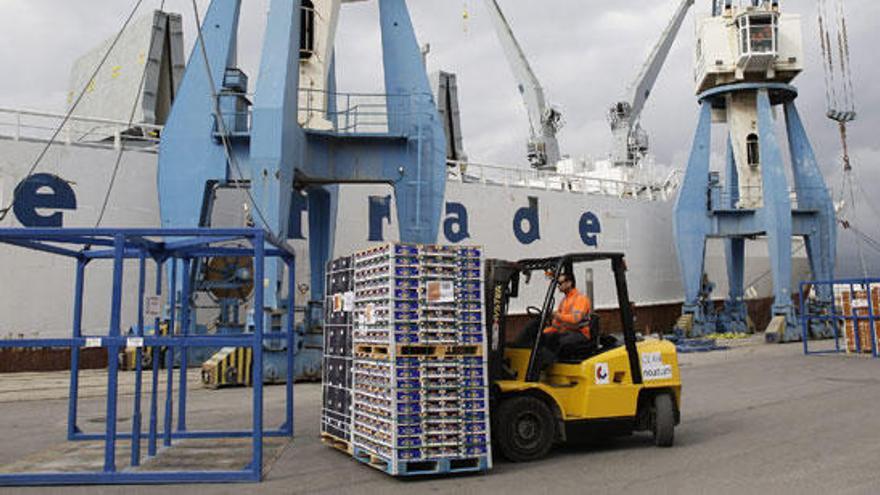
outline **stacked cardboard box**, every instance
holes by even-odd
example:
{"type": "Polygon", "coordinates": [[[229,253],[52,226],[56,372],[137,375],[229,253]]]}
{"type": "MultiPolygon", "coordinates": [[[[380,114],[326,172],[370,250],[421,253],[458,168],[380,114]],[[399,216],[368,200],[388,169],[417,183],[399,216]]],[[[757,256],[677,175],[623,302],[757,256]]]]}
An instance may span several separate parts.
{"type": "Polygon", "coordinates": [[[869,292],[864,286],[836,285],[835,294],[837,310],[844,316],[844,338],[846,351],[850,353],[873,353],[873,346],[877,346],[877,336],[880,332],[880,286],[872,285],[870,289],[871,301],[867,300],[869,292]],[[872,309],[877,319],[872,330],[870,318],[872,309]]]}
{"type": "Polygon", "coordinates": [[[389,244],[360,252],[354,255],[354,307],[352,399],[352,444],[355,458],[393,475],[407,475],[488,470],[490,465],[489,419],[482,281],[481,250],[473,248],[389,244]]]}
{"type": "Polygon", "coordinates": [[[353,262],[351,256],[332,261],[328,266],[326,283],[324,314],[323,405],[322,411],[321,430],[325,440],[337,447],[348,450],[351,442],[352,382],[352,369],[353,289],[353,262]]]}

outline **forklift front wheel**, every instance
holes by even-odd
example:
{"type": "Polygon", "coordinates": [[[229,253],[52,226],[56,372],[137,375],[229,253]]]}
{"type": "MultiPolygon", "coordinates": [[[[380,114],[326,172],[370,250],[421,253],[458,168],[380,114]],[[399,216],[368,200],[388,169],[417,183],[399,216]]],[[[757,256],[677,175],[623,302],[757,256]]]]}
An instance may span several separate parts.
{"type": "Polygon", "coordinates": [[[498,408],[497,422],[494,429],[496,442],[502,455],[507,459],[513,462],[526,462],[536,460],[546,456],[553,444],[555,437],[555,418],[550,408],[543,400],[530,396],[517,396],[502,400],[498,408]]]}
{"type": "Polygon", "coordinates": [[[674,402],[672,396],[666,393],[661,393],[654,396],[653,421],[653,434],[655,445],[659,447],[671,447],[674,442],[675,410],[674,402]]]}

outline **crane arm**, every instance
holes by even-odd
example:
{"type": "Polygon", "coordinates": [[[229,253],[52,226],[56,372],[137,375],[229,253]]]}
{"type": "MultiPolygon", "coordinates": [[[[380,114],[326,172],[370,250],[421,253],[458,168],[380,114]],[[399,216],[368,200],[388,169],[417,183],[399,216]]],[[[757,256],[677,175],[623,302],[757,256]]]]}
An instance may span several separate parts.
{"type": "Polygon", "coordinates": [[[547,108],[544,91],[538,79],[528,61],[506,18],[496,0],[485,0],[488,9],[498,38],[503,48],[504,54],[515,77],[529,114],[530,123],[534,132],[540,132],[542,118],[547,108]]]}
{"type": "Polygon", "coordinates": [[[688,12],[696,0],[682,0],[669,24],[664,31],[659,41],[652,51],[648,59],[638,75],[633,86],[633,92],[630,98],[631,111],[630,122],[637,122],[647,101],[688,12]]]}
{"type": "Polygon", "coordinates": [[[514,75],[528,113],[531,132],[529,159],[533,166],[540,168],[554,166],[560,159],[559,145],[556,136],[562,120],[561,114],[547,104],[544,91],[512,29],[496,0],[485,0],[486,5],[498,38],[510,67],[514,75]]]}
{"type": "Polygon", "coordinates": [[[696,0],[682,0],[658,42],[654,47],[631,87],[632,92],[628,99],[614,103],[609,112],[608,117],[613,136],[612,160],[616,165],[635,166],[649,151],[649,137],[639,124],[641,114],[689,10],[696,0]]]}

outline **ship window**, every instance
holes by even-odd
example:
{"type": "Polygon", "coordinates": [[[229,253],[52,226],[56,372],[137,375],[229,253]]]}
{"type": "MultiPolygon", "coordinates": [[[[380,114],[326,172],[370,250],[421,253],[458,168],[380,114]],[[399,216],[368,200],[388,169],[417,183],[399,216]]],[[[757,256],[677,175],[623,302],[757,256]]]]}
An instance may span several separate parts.
{"type": "Polygon", "coordinates": [[[757,134],[751,133],[753,134],[749,134],[746,140],[747,154],[747,159],[749,167],[757,167],[760,163],[760,153],[759,140],[757,134]]]}
{"type": "Polygon", "coordinates": [[[312,0],[303,0],[302,5],[300,29],[300,60],[308,60],[314,55],[315,47],[315,8],[312,0]]]}

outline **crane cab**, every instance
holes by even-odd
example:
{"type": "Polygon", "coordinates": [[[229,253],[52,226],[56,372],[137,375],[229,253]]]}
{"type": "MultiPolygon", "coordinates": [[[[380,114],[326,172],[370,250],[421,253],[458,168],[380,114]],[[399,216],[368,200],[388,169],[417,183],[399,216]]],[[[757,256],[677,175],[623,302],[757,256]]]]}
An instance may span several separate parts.
{"type": "Polygon", "coordinates": [[[754,5],[750,0],[738,6],[731,4],[717,15],[703,17],[697,21],[697,41],[695,57],[695,78],[697,95],[719,86],[741,82],[771,82],[790,83],[803,69],[803,50],[801,16],[780,11],[778,2],[762,1],[754,5]]]}
{"type": "Polygon", "coordinates": [[[756,11],[746,10],[738,15],[735,20],[737,31],[738,46],[737,69],[743,72],[754,72],[759,71],[766,72],[774,62],[778,53],[779,15],[778,11],[756,11]]]}

